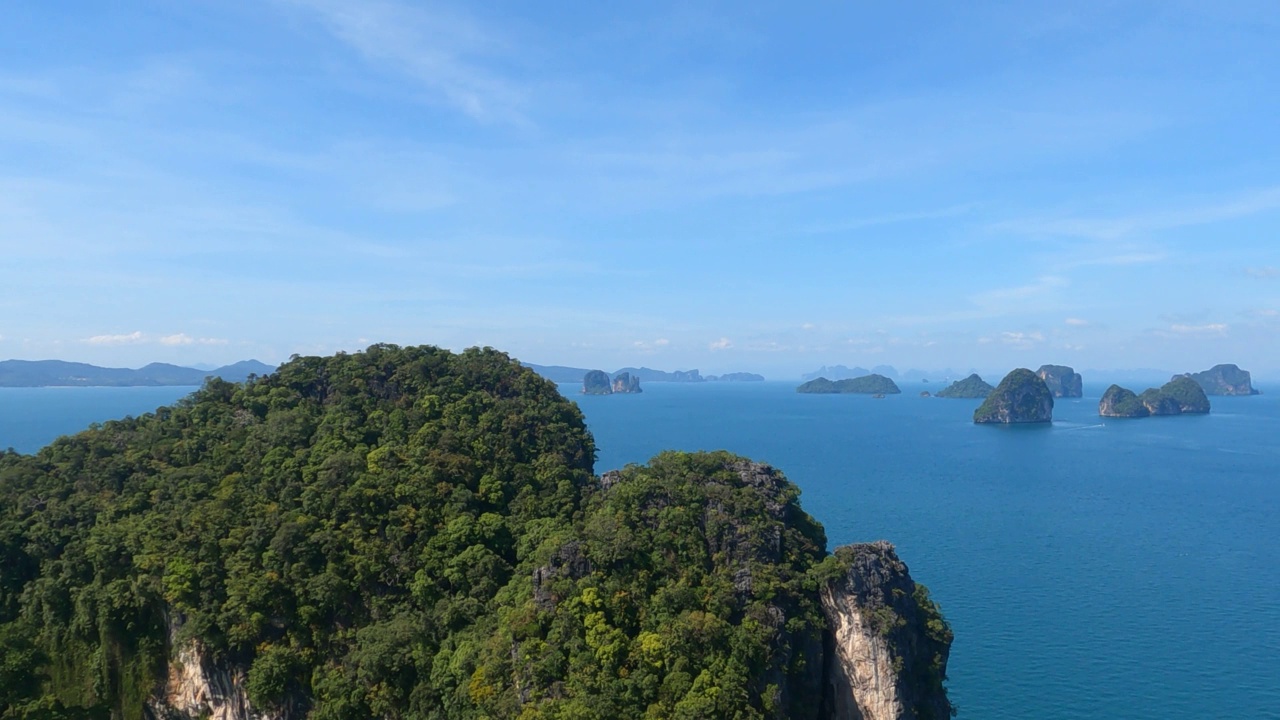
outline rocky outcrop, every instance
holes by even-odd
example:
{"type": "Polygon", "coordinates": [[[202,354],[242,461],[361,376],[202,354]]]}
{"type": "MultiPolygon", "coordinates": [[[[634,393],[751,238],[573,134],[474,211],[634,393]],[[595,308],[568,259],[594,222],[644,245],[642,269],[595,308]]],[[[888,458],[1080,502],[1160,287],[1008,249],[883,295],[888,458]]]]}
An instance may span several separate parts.
{"type": "Polygon", "coordinates": [[[583,394],[594,395],[603,395],[612,393],[612,382],[606,372],[599,370],[592,370],[587,372],[583,379],[583,394]]]}
{"type": "Polygon", "coordinates": [[[957,399],[982,399],[988,397],[995,388],[975,373],[962,380],[957,381],[937,393],[937,397],[957,399]]]}
{"type": "Polygon", "coordinates": [[[542,611],[552,611],[563,598],[563,591],[556,582],[563,579],[576,580],[585,577],[591,573],[592,567],[584,552],[580,543],[576,541],[570,541],[555,551],[548,563],[535,569],[533,573],[533,598],[535,606],[542,611]]]}
{"type": "Polygon", "coordinates": [[[642,392],[639,377],[634,376],[627,372],[622,372],[613,378],[611,387],[613,393],[617,394],[622,393],[638,393],[642,392]]]}
{"type": "Polygon", "coordinates": [[[1150,415],[1150,411],[1138,396],[1130,390],[1114,384],[1103,394],[1099,404],[1099,415],[1106,417],[1133,418],[1146,417],[1150,415]]]}
{"type": "Polygon", "coordinates": [[[1044,381],[1029,369],[1019,368],[1008,374],[974,413],[974,422],[980,424],[1003,424],[1050,423],[1055,399],[1044,381]]]}
{"type": "Polygon", "coordinates": [[[1177,375],[1159,388],[1147,388],[1140,396],[1120,386],[1109,386],[1098,404],[1098,414],[1106,418],[1148,418],[1153,415],[1202,415],[1210,412],[1210,403],[1201,386],[1187,375],[1177,375]]]}
{"type": "Polygon", "coordinates": [[[243,669],[228,667],[213,660],[203,644],[196,640],[180,640],[180,623],[169,621],[170,658],[166,683],[161,691],[151,698],[146,708],[152,718],[159,720],[289,720],[292,714],[285,712],[260,712],[252,707],[246,691],[246,674],[243,669]]]}
{"type": "Polygon", "coordinates": [[[838,547],[833,555],[842,572],[821,588],[821,603],[828,625],[828,653],[823,717],[832,720],[905,720],[909,718],[948,718],[953,713],[944,686],[952,634],[924,586],[916,584],[890,543],[879,542],[838,547]]]}
{"type": "Polygon", "coordinates": [[[1036,373],[1045,383],[1055,398],[1079,398],[1083,396],[1082,385],[1082,376],[1069,366],[1051,365],[1042,365],[1036,373]]]}
{"type": "Polygon", "coordinates": [[[1175,380],[1180,377],[1188,377],[1198,383],[1207,395],[1229,396],[1252,395],[1261,394],[1251,385],[1251,374],[1234,364],[1219,364],[1208,370],[1196,373],[1174,376],[1175,380]]]}
{"type": "Polygon", "coordinates": [[[1112,385],[1104,394],[1099,405],[1099,414],[1106,417],[1140,418],[1144,417],[1210,413],[1210,402],[1199,384],[1188,376],[1177,376],[1159,389],[1151,388],[1138,395],[1117,385],[1112,385]]]}

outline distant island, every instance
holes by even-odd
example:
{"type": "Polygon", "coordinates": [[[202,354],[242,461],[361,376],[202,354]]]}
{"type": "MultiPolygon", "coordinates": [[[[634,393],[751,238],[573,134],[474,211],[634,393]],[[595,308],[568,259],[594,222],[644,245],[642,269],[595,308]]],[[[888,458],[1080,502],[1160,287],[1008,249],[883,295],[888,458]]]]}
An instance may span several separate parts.
{"type": "Polygon", "coordinates": [[[928,383],[930,378],[939,377],[947,380],[977,371],[971,369],[964,374],[951,368],[937,369],[930,371],[914,368],[901,373],[892,365],[878,365],[869,369],[859,366],[850,367],[842,364],[829,366],[825,365],[813,371],[801,374],[801,381],[807,381],[823,378],[834,381],[844,379],[850,379],[875,374],[882,375],[896,381],[928,383]]]}
{"type": "Polygon", "coordinates": [[[1052,422],[1053,396],[1043,379],[1028,369],[1018,368],[1009,373],[991,393],[974,414],[973,421],[978,424],[1004,424],[1047,423],[1052,422]]]}
{"type": "Polygon", "coordinates": [[[1178,376],[1158,389],[1151,388],[1138,395],[1127,389],[1113,384],[1104,394],[1099,403],[1099,415],[1106,417],[1135,418],[1189,414],[1205,414],[1210,412],[1210,403],[1203,388],[1189,376],[1178,376]]]}
{"type": "Polygon", "coordinates": [[[25,360],[0,360],[0,387],[72,387],[201,386],[208,377],[218,377],[229,382],[242,382],[251,375],[262,376],[275,372],[276,368],[256,360],[247,360],[210,370],[206,370],[163,363],[152,363],[138,369],[101,367],[89,364],[56,360],[29,361],[25,360]]]}
{"type": "Polygon", "coordinates": [[[897,377],[898,373],[894,367],[885,365],[879,365],[869,370],[865,368],[857,366],[851,368],[843,365],[824,366],[810,373],[804,373],[801,378],[804,382],[821,378],[835,381],[847,379],[854,379],[875,374],[891,378],[897,377]]]}
{"type": "MultiPolygon", "coordinates": [[[[698,369],[674,371],[670,372],[644,367],[623,367],[610,375],[615,376],[626,373],[642,382],[676,382],[693,383],[723,381],[764,381],[764,377],[755,373],[733,372],[720,375],[703,376],[698,369]]],[[[547,366],[521,362],[521,364],[543,377],[556,383],[580,383],[591,369],[557,365],[547,366]]]]}
{"type": "Polygon", "coordinates": [[[1244,396],[1261,394],[1251,385],[1251,374],[1234,364],[1219,364],[1208,370],[1196,373],[1191,373],[1173,377],[1187,377],[1197,382],[1207,395],[1226,396],[1244,396]]]}
{"type": "Polygon", "coordinates": [[[1055,398],[1079,398],[1083,396],[1083,385],[1082,376],[1069,366],[1055,365],[1042,365],[1036,373],[1046,384],[1055,398]]]}
{"type": "Polygon", "coordinates": [[[715,375],[709,375],[705,377],[705,381],[712,382],[720,381],[723,382],[761,382],[765,380],[764,376],[758,374],[745,372],[734,372],[717,376],[715,375]]]}
{"type": "Polygon", "coordinates": [[[985,399],[996,389],[975,373],[962,380],[956,381],[946,388],[937,392],[935,397],[957,399],[985,399]]]}
{"type": "Polygon", "coordinates": [[[630,394],[642,392],[639,378],[627,372],[619,372],[611,379],[608,374],[600,370],[591,370],[585,374],[582,381],[583,385],[582,393],[590,395],[630,394]]]}
{"type": "Polygon", "coordinates": [[[824,378],[818,378],[804,383],[797,388],[797,392],[801,393],[822,394],[865,394],[876,395],[899,394],[902,390],[890,379],[880,374],[873,374],[860,377],[843,379],[835,381],[824,378]]]}

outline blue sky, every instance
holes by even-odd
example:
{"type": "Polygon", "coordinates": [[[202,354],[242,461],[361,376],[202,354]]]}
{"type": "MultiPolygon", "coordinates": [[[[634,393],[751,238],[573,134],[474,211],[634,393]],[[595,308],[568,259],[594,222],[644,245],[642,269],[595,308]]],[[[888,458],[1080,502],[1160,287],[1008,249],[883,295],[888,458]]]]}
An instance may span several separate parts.
{"type": "Polygon", "coordinates": [[[1227,361],[1264,372],[1280,371],[1280,20],[1273,2],[855,3],[434,4],[411,2],[167,0],[129,3],[26,3],[7,9],[0,58],[0,357],[68,359],[115,365],[218,362],[359,349],[372,342],[497,347],[538,363],[757,371],[783,378],[826,364],[1001,368],[1059,362],[1086,368],[1196,368],[1227,361]]]}

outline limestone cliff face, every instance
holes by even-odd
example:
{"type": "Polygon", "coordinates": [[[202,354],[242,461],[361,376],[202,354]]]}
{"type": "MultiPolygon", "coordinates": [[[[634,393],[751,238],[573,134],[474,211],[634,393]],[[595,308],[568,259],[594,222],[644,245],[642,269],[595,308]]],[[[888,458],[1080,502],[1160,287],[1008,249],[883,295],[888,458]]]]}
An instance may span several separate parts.
{"type": "Polygon", "coordinates": [[[941,720],[954,714],[943,685],[952,637],[951,633],[925,588],[915,583],[890,543],[880,542],[839,547],[834,554],[845,571],[822,588],[821,601],[829,630],[824,717],[830,720],[941,720]]]}
{"type": "Polygon", "coordinates": [[[600,370],[592,370],[584,375],[582,393],[592,395],[612,394],[612,383],[608,374],[600,370]]]}
{"type": "Polygon", "coordinates": [[[150,717],[160,720],[290,720],[290,713],[271,713],[259,712],[252,707],[246,692],[246,674],[241,668],[229,668],[214,661],[199,640],[178,640],[179,625],[171,621],[169,627],[171,649],[167,680],[163,689],[148,702],[147,707],[150,717]]]}
{"type": "Polygon", "coordinates": [[[1045,365],[1039,368],[1037,374],[1046,384],[1055,398],[1079,398],[1083,396],[1082,387],[1082,376],[1069,366],[1045,365]]]}
{"type": "Polygon", "coordinates": [[[1234,396],[1239,395],[1254,395],[1261,394],[1251,385],[1251,374],[1234,364],[1220,364],[1206,371],[1178,376],[1173,376],[1175,380],[1180,377],[1188,377],[1196,381],[1208,395],[1234,396]]]}
{"type": "Polygon", "coordinates": [[[640,385],[640,378],[627,372],[622,372],[613,378],[612,383],[612,392],[616,394],[621,393],[638,393],[642,392],[640,385]]]}

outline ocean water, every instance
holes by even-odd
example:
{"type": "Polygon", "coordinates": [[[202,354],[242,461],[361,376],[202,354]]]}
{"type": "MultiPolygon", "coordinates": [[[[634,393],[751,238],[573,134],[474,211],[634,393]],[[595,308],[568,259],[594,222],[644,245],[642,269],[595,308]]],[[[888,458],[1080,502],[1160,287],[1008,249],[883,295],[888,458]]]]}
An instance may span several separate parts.
{"type": "Polygon", "coordinates": [[[140,415],[173,403],[195,391],[198,387],[170,386],[166,387],[60,387],[38,388],[0,388],[0,450],[10,448],[26,453],[34,452],[59,436],[85,429],[92,423],[140,415]]]}
{"type": "Polygon", "coordinates": [[[825,525],[830,545],[884,538],[894,542],[916,580],[929,586],[955,631],[948,686],[961,717],[989,719],[1280,718],[1280,387],[1256,397],[1212,398],[1212,415],[1124,420],[1099,418],[1096,404],[1106,384],[1087,386],[1085,399],[1057,401],[1052,427],[974,426],[970,418],[979,401],[920,398],[918,392],[942,386],[903,384],[903,394],[876,400],[866,396],[797,394],[794,383],[645,384],[643,395],[576,396],[598,444],[598,472],[646,459],[663,449],[725,449],[775,465],[803,489],[802,505],[825,525]]]}
{"type": "MultiPolygon", "coordinates": [[[[598,446],[598,472],[645,460],[663,449],[725,449],[775,465],[802,488],[804,507],[825,525],[831,545],[885,538],[894,542],[917,580],[928,585],[955,630],[949,687],[961,717],[992,719],[1280,718],[1280,386],[1249,398],[1214,398],[1212,415],[1136,420],[1101,419],[1095,412],[1104,384],[1087,385],[1084,400],[1058,400],[1052,427],[974,427],[970,417],[978,401],[919,398],[918,391],[942,386],[903,384],[903,394],[878,400],[863,396],[800,395],[792,382],[647,384],[643,395],[580,396],[571,385],[561,390],[581,405],[598,446]]],[[[193,388],[0,389],[0,445],[30,452],[58,436],[95,422],[151,410],[187,394],[193,388]]]]}

